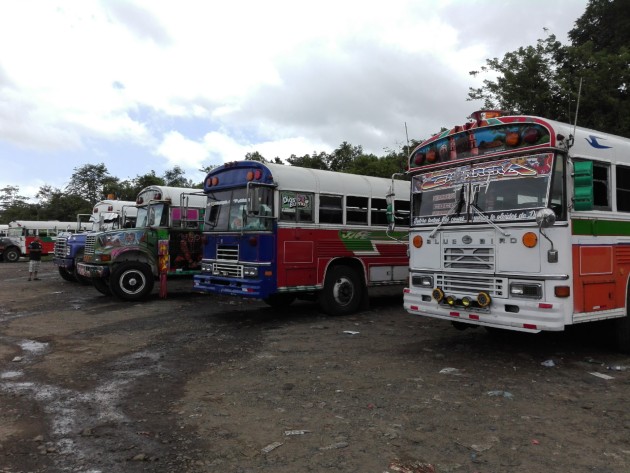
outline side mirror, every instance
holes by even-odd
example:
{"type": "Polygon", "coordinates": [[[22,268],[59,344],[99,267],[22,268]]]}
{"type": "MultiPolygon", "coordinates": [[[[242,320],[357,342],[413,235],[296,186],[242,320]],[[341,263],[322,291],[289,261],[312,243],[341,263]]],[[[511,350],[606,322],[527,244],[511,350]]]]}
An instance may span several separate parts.
{"type": "Polygon", "coordinates": [[[547,228],[551,226],[555,223],[556,219],[555,212],[549,208],[545,208],[538,211],[536,215],[536,220],[540,228],[547,228]]]}
{"type": "Polygon", "coordinates": [[[574,209],[583,211],[592,210],[594,205],[593,186],[593,165],[592,161],[576,161],[573,163],[574,167],[573,179],[574,177],[574,209]]]}

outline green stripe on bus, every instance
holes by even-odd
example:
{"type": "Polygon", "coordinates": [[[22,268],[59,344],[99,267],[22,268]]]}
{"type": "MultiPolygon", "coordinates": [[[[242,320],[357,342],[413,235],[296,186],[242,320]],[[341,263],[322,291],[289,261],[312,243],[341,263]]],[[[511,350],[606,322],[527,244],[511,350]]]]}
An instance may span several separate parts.
{"type": "Polygon", "coordinates": [[[610,220],[588,219],[572,219],[572,235],[615,236],[630,236],[630,222],[614,221],[610,220]]]}

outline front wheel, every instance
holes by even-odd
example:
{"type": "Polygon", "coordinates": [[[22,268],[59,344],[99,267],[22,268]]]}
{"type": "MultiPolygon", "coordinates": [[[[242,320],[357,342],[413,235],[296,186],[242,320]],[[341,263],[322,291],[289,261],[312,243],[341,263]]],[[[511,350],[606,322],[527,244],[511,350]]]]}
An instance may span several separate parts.
{"type": "Polygon", "coordinates": [[[347,266],[342,265],[329,269],[322,292],[319,298],[321,310],[327,314],[335,316],[340,315],[346,315],[354,312],[359,308],[362,298],[364,287],[357,271],[347,266]]]}
{"type": "Polygon", "coordinates": [[[110,276],[110,287],[114,295],[121,299],[129,301],[135,301],[145,299],[151,292],[154,285],[154,278],[150,267],[144,263],[134,262],[128,262],[117,265],[110,276]]]}
{"type": "Polygon", "coordinates": [[[93,278],[92,281],[94,287],[102,294],[106,296],[111,296],[112,294],[110,287],[106,280],[99,278],[93,278]]]}
{"type": "Polygon", "coordinates": [[[13,263],[18,261],[20,257],[20,253],[17,248],[9,248],[9,249],[5,251],[3,255],[4,259],[8,262],[13,263]]]}

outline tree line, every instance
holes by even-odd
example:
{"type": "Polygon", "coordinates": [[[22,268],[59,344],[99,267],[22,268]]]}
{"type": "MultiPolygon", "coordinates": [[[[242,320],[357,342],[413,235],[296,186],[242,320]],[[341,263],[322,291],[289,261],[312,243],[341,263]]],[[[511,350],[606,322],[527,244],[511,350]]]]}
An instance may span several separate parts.
{"type": "MultiPolygon", "coordinates": [[[[576,20],[574,28],[568,33],[570,43],[565,45],[545,29],[546,37],[538,40],[535,45],[524,46],[505,54],[503,58],[488,59],[478,70],[469,72],[473,76],[491,76],[478,87],[470,87],[467,100],[481,100],[485,109],[497,109],[517,113],[540,116],[623,136],[630,137],[630,2],[626,0],[589,0],[583,15],[576,20]]],[[[111,195],[121,200],[134,200],[141,189],[149,185],[164,185],[180,187],[201,188],[203,183],[195,183],[185,177],[184,172],[178,165],[159,176],[153,171],[124,181],[110,175],[105,164],[76,167],[67,186],[63,190],[47,185],[41,186],[33,204],[21,195],[18,186],[6,186],[0,190],[0,224],[18,219],[39,220],[74,220],[77,213],[90,213],[94,203],[111,195]]],[[[246,153],[245,159],[374,176],[388,177],[405,169],[408,152],[419,142],[415,140],[397,150],[387,150],[383,157],[364,153],[362,147],[344,142],[331,153],[315,152],[301,156],[292,155],[284,162],[278,157],[268,160],[258,152],[246,153]]],[[[208,173],[211,167],[199,170],[208,173]]]]}
{"type": "MultiPolygon", "coordinates": [[[[91,214],[94,203],[107,198],[134,201],[141,190],[150,185],[158,185],[201,189],[203,182],[196,183],[185,177],[185,172],[178,165],[158,176],[154,171],[125,180],[112,176],[104,163],[98,164],[87,164],[74,169],[67,186],[63,189],[45,185],[40,187],[34,202],[29,202],[29,198],[20,195],[19,186],[7,186],[0,189],[0,222],[5,224],[15,220],[48,220],[75,221],[78,214],[91,214]]],[[[385,177],[404,171],[408,150],[408,145],[397,151],[390,151],[384,156],[379,157],[373,154],[366,154],[360,146],[355,146],[344,142],[331,153],[317,152],[300,156],[292,155],[284,162],[278,157],[268,160],[258,152],[247,153],[243,159],[358,174],[385,177]]],[[[211,170],[212,165],[199,170],[206,174],[211,170]]]]}

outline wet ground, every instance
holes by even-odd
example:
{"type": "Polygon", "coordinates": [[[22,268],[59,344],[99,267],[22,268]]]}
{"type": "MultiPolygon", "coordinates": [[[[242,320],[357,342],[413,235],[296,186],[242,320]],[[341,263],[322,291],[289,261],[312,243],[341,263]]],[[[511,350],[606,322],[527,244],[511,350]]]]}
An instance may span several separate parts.
{"type": "Polygon", "coordinates": [[[105,297],[91,287],[62,281],[51,262],[44,262],[39,281],[27,281],[27,261],[0,264],[0,473],[35,472],[275,472],[570,472],[621,473],[630,471],[630,358],[607,348],[604,326],[582,326],[557,335],[491,334],[482,329],[459,331],[444,322],[411,316],[402,310],[402,296],[373,298],[370,309],[349,317],[326,317],[311,303],[299,302],[280,312],[257,302],[192,294],[190,279],[171,282],[169,296],[132,304],[105,297]]]}

